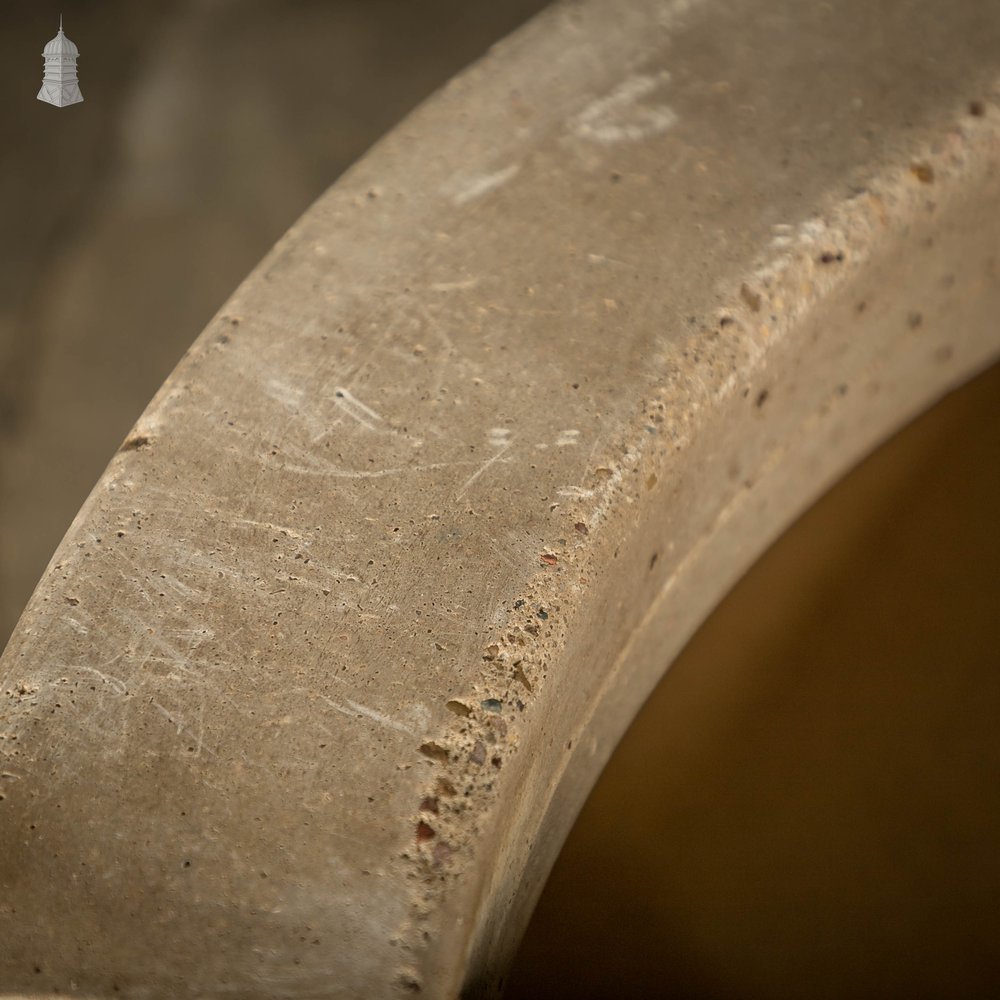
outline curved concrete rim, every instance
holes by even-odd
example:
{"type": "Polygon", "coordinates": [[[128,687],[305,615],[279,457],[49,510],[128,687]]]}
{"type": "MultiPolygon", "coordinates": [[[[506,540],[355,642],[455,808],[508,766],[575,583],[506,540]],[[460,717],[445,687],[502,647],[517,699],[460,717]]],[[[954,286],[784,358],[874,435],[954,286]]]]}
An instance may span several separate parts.
{"type": "Polygon", "coordinates": [[[433,97],[373,149],[298,221],[213,319],[143,414],[67,533],[24,613],[1,664],[0,994],[42,996],[72,987],[84,996],[318,997],[495,995],[547,873],[583,800],[631,718],[694,630],[762,550],[834,480],[904,422],[997,358],[1000,110],[996,107],[1000,12],[965,3],[805,5],[591,0],[553,6],[433,97]]]}

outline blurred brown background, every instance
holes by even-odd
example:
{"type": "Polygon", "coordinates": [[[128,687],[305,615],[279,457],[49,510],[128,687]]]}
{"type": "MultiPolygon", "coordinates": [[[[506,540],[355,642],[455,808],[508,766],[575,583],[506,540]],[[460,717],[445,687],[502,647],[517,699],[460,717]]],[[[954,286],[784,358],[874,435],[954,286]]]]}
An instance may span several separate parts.
{"type": "MultiPolygon", "coordinates": [[[[874,456],[799,522],[736,588],[660,685],[591,798],[544,895],[510,984],[510,997],[1000,996],[1000,659],[997,648],[1000,600],[1000,368],[994,368],[931,412],[874,456]]],[[[540,0],[169,0],[152,6],[115,0],[56,4],[8,0],[0,14],[0,590],[0,631],[4,641],[55,546],[111,455],[166,374],[241,279],[328,184],[416,103],[543,5],[540,0]],[[83,104],[60,110],[38,102],[42,45],[54,35],[62,9],[67,35],[79,45],[83,104]]]]}

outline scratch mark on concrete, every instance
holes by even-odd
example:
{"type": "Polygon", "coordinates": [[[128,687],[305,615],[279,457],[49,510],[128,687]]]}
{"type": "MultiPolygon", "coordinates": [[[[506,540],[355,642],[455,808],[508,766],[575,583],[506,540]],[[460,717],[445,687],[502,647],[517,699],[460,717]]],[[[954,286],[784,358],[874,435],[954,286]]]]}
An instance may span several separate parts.
{"type": "Polygon", "coordinates": [[[626,261],[600,254],[588,253],[587,258],[592,263],[610,263],[627,267],[634,269],[635,265],[626,261]]]}
{"type": "Polygon", "coordinates": [[[433,283],[429,286],[430,290],[438,292],[448,292],[458,290],[462,290],[475,287],[479,282],[479,278],[472,278],[462,281],[433,283]]]}
{"type": "Polygon", "coordinates": [[[318,419],[313,409],[305,398],[305,391],[301,388],[289,385],[277,379],[270,379],[264,387],[265,393],[292,413],[301,420],[313,435],[323,436],[328,432],[322,421],[318,419]]]}
{"type": "Polygon", "coordinates": [[[106,674],[95,668],[87,666],[79,665],[77,669],[91,673],[101,679],[103,683],[111,687],[115,694],[121,696],[127,694],[127,688],[124,682],[119,678],[106,674]]]}
{"type": "Polygon", "coordinates": [[[359,400],[343,387],[335,387],[334,393],[336,405],[353,419],[367,428],[374,431],[379,429],[376,425],[370,422],[366,417],[376,421],[384,421],[382,416],[359,400]]]}
{"type": "Polygon", "coordinates": [[[312,535],[308,538],[294,529],[283,525],[246,518],[238,518],[230,521],[231,526],[235,527],[239,525],[244,525],[265,528],[271,531],[277,531],[297,540],[302,540],[310,542],[313,540],[312,535]]]}
{"type": "Polygon", "coordinates": [[[500,459],[506,452],[510,448],[511,444],[507,443],[500,448],[497,452],[483,463],[465,482],[456,495],[456,499],[459,499],[478,478],[491,466],[500,459]]]}
{"type": "Polygon", "coordinates": [[[518,563],[506,553],[504,543],[491,535],[490,540],[493,544],[493,550],[497,556],[511,567],[512,569],[517,570],[523,565],[524,562],[518,563]]]}
{"type": "Polygon", "coordinates": [[[178,579],[168,574],[161,574],[160,577],[164,584],[182,596],[188,599],[192,599],[201,596],[201,591],[195,589],[188,586],[178,579]]]}
{"type": "Polygon", "coordinates": [[[317,475],[349,479],[371,479],[406,473],[433,471],[457,466],[475,464],[474,460],[462,460],[401,466],[370,470],[360,469],[356,470],[344,469],[321,457],[290,444],[285,444],[284,451],[301,464],[286,463],[281,466],[285,471],[308,475],[317,475]]]}
{"type": "Polygon", "coordinates": [[[345,699],[348,708],[320,694],[321,699],[336,711],[349,717],[364,716],[386,727],[411,735],[415,735],[412,729],[383,714],[349,699],[345,699]]]}
{"type": "Polygon", "coordinates": [[[158,702],[154,700],[149,701],[168,721],[172,725],[176,726],[176,732],[179,736],[184,729],[185,723],[183,719],[179,722],[174,718],[173,714],[158,702]]]}
{"type": "Polygon", "coordinates": [[[453,204],[460,206],[476,199],[502,186],[514,177],[520,170],[520,164],[512,164],[500,170],[487,174],[457,178],[446,186],[445,193],[450,193],[453,204]]]}

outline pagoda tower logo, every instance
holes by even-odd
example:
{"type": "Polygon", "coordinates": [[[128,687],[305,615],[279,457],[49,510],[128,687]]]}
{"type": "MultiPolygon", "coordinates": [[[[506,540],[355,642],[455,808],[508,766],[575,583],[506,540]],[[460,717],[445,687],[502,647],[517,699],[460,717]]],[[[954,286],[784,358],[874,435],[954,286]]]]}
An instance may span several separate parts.
{"type": "Polygon", "coordinates": [[[66,106],[82,102],[83,98],[78,84],[76,63],[79,56],[79,51],[76,45],[64,35],[61,15],[58,34],[46,44],[43,50],[44,73],[42,86],[37,96],[38,100],[46,102],[58,107],[66,106]]]}

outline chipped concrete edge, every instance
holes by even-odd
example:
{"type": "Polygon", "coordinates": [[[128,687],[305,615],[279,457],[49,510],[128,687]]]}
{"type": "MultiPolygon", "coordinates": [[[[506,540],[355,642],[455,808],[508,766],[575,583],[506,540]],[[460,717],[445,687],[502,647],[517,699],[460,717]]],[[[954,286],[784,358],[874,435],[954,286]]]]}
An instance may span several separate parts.
{"type": "MultiPolygon", "coordinates": [[[[670,413],[675,450],[684,450],[696,439],[700,413],[758,382],[772,349],[793,338],[804,318],[821,310],[831,295],[855,279],[879,250],[904,233],[909,221],[924,209],[931,191],[939,208],[973,184],[1000,158],[1000,110],[995,103],[1000,81],[991,89],[990,102],[975,98],[957,109],[942,138],[914,147],[909,158],[877,173],[851,196],[796,226],[776,226],[769,246],[761,252],[754,267],[720,295],[715,312],[701,317],[699,327],[678,350],[689,373],[651,391],[656,398],[634,418],[624,449],[611,449],[594,465],[596,505],[573,515],[576,532],[569,550],[575,571],[585,578],[599,569],[587,559],[592,543],[621,506],[622,482],[635,470],[650,490],[664,470],[646,454],[651,438],[646,428],[670,413]],[[710,338],[721,328],[736,338],[745,360],[742,369],[719,379],[714,372],[710,338]]],[[[568,609],[560,624],[562,637],[573,627],[574,586],[553,570],[560,557],[544,551],[535,578],[514,603],[511,613],[484,644],[482,659],[487,672],[482,683],[447,704],[456,717],[450,728],[419,748],[435,769],[408,819],[415,834],[413,846],[402,852],[413,890],[410,922],[399,931],[399,945],[413,958],[397,971],[397,985],[416,993],[443,970],[427,963],[426,940],[440,915],[444,898],[459,890],[473,918],[461,932],[467,940],[446,982],[436,981],[434,995],[453,996],[488,922],[490,867],[495,861],[475,848],[488,825],[510,823],[497,780],[505,758],[532,743],[531,722],[524,709],[545,691],[549,664],[558,659],[563,641],[538,642],[540,608],[544,619],[568,609]],[[500,706],[515,706],[505,719],[500,706]],[[463,864],[451,867],[457,855],[463,864]]],[[[610,670],[590,704],[598,707],[616,673],[610,670]]],[[[549,778],[552,789],[563,779],[560,771],[549,778]]],[[[672,586],[676,573],[661,586],[661,594],[672,586]]],[[[655,612],[660,600],[653,598],[646,616],[655,612]]]]}

